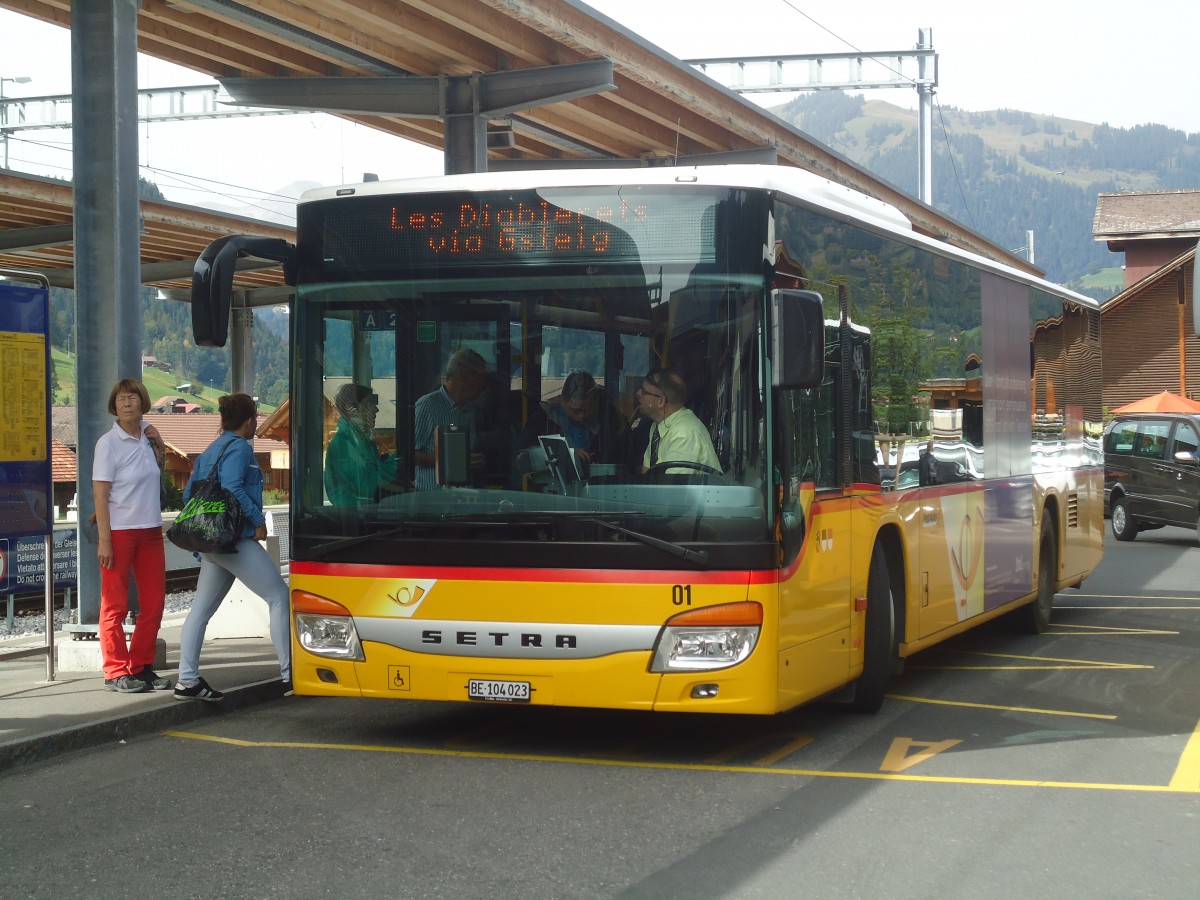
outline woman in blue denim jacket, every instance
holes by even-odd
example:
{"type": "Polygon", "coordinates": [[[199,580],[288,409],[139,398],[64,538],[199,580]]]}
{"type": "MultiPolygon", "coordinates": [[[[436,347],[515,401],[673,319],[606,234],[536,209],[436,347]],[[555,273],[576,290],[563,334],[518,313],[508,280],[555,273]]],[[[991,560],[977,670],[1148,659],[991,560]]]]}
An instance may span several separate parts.
{"type": "Polygon", "coordinates": [[[215,461],[219,460],[218,476],[222,486],[236,498],[244,514],[243,532],[233,552],[198,553],[201,563],[195,597],[181,632],[179,675],[174,691],[175,700],[221,701],[223,694],[211,687],[199,674],[198,664],[206,628],[236,578],[269,605],[271,638],[279,660],[285,691],[290,691],[291,671],[291,628],[288,589],[277,566],[261,544],[267,535],[263,505],[263,476],[253,453],[252,441],[258,420],[255,400],[242,392],[218,398],[222,434],[198,457],[184,494],[185,501],[189,498],[194,483],[209,476],[215,461]]]}

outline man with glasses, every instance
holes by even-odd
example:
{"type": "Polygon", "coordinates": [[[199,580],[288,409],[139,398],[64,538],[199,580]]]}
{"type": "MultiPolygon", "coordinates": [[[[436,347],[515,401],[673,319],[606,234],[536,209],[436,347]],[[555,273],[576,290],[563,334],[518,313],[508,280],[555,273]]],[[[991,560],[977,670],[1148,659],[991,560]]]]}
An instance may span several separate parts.
{"type": "Polygon", "coordinates": [[[663,368],[650,371],[643,380],[643,385],[637,392],[640,413],[652,422],[648,445],[642,460],[642,471],[647,472],[665,463],[694,463],[698,466],[666,467],[666,474],[683,474],[710,471],[719,474],[722,470],[708,431],[696,415],[686,407],[687,387],[681,375],[673,370],[663,368]]]}
{"type": "Polygon", "coordinates": [[[543,403],[546,418],[564,437],[584,463],[628,463],[629,447],[628,423],[606,396],[604,390],[587,370],[577,369],[571,371],[564,381],[560,397],[557,402],[543,403]]]}
{"type": "Polygon", "coordinates": [[[339,415],[336,432],[330,442],[326,452],[324,483],[329,500],[336,505],[375,504],[380,498],[381,488],[394,485],[397,474],[397,459],[394,453],[381,454],[373,436],[378,409],[378,397],[366,386],[349,383],[342,386],[335,395],[334,403],[339,415]]]}

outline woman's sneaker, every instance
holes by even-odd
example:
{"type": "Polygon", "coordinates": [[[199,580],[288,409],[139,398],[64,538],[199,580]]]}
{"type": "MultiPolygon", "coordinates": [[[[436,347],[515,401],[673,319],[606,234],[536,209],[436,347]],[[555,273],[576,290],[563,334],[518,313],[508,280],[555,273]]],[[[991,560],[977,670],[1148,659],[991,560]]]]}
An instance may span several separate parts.
{"type": "Polygon", "coordinates": [[[195,686],[185,687],[177,682],[174,688],[174,699],[179,700],[188,700],[195,699],[207,702],[216,702],[223,699],[223,693],[212,689],[202,677],[195,686]]]}
{"type": "Polygon", "coordinates": [[[148,689],[155,691],[171,690],[172,684],[171,679],[158,675],[150,666],[146,666],[138,673],[134,677],[148,685],[148,689]]]}
{"type": "Polygon", "coordinates": [[[104,686],[106,690],[124,693],[139,693],[151,690],[150,686],[144,681],[133,675],[126,674],[113,679],[105,679],[104,686]]]}

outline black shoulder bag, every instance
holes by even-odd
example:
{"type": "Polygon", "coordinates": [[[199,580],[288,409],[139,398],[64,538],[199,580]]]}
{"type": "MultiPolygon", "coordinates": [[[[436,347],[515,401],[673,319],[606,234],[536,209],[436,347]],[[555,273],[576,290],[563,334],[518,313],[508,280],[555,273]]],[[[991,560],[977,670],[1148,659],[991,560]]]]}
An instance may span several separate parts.
{"type": "Polygon", "coordinates": [[[167,538],[178,547],[187,551],[230,553],[236,552],[236,543],[240,540],[243,527],[244,514],[236,498],[221,485],[219,477],[219,462],[233,442],[229,442],[217,457],[207,478],[194,482],[190,498],[167,533],[167,538]]]}

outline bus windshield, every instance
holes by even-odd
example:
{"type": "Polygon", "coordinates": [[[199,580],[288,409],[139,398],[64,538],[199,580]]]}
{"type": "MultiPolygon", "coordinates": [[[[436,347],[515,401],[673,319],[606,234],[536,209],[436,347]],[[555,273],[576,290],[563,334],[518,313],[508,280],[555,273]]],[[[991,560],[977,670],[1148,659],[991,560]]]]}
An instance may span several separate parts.
{"type": "Polygon", "coordinates": [[[687,562],[702,566],[737,555],[741,568],[777,562],[768,490],[769,450],[765,436],[763,216],[747,213],[747,196],[719,190],[622,198],[616,188],[495,195],[368,197],[312,203],[301,210],[301,233],[311,241],[296,292],[296,471],[292,524],[298,557],[325,561],[456,564],[469,540],[473,564],[670,569],[687,562]],[[346,237],[345,216],[359,223],[356,243],[346,237]]]}

